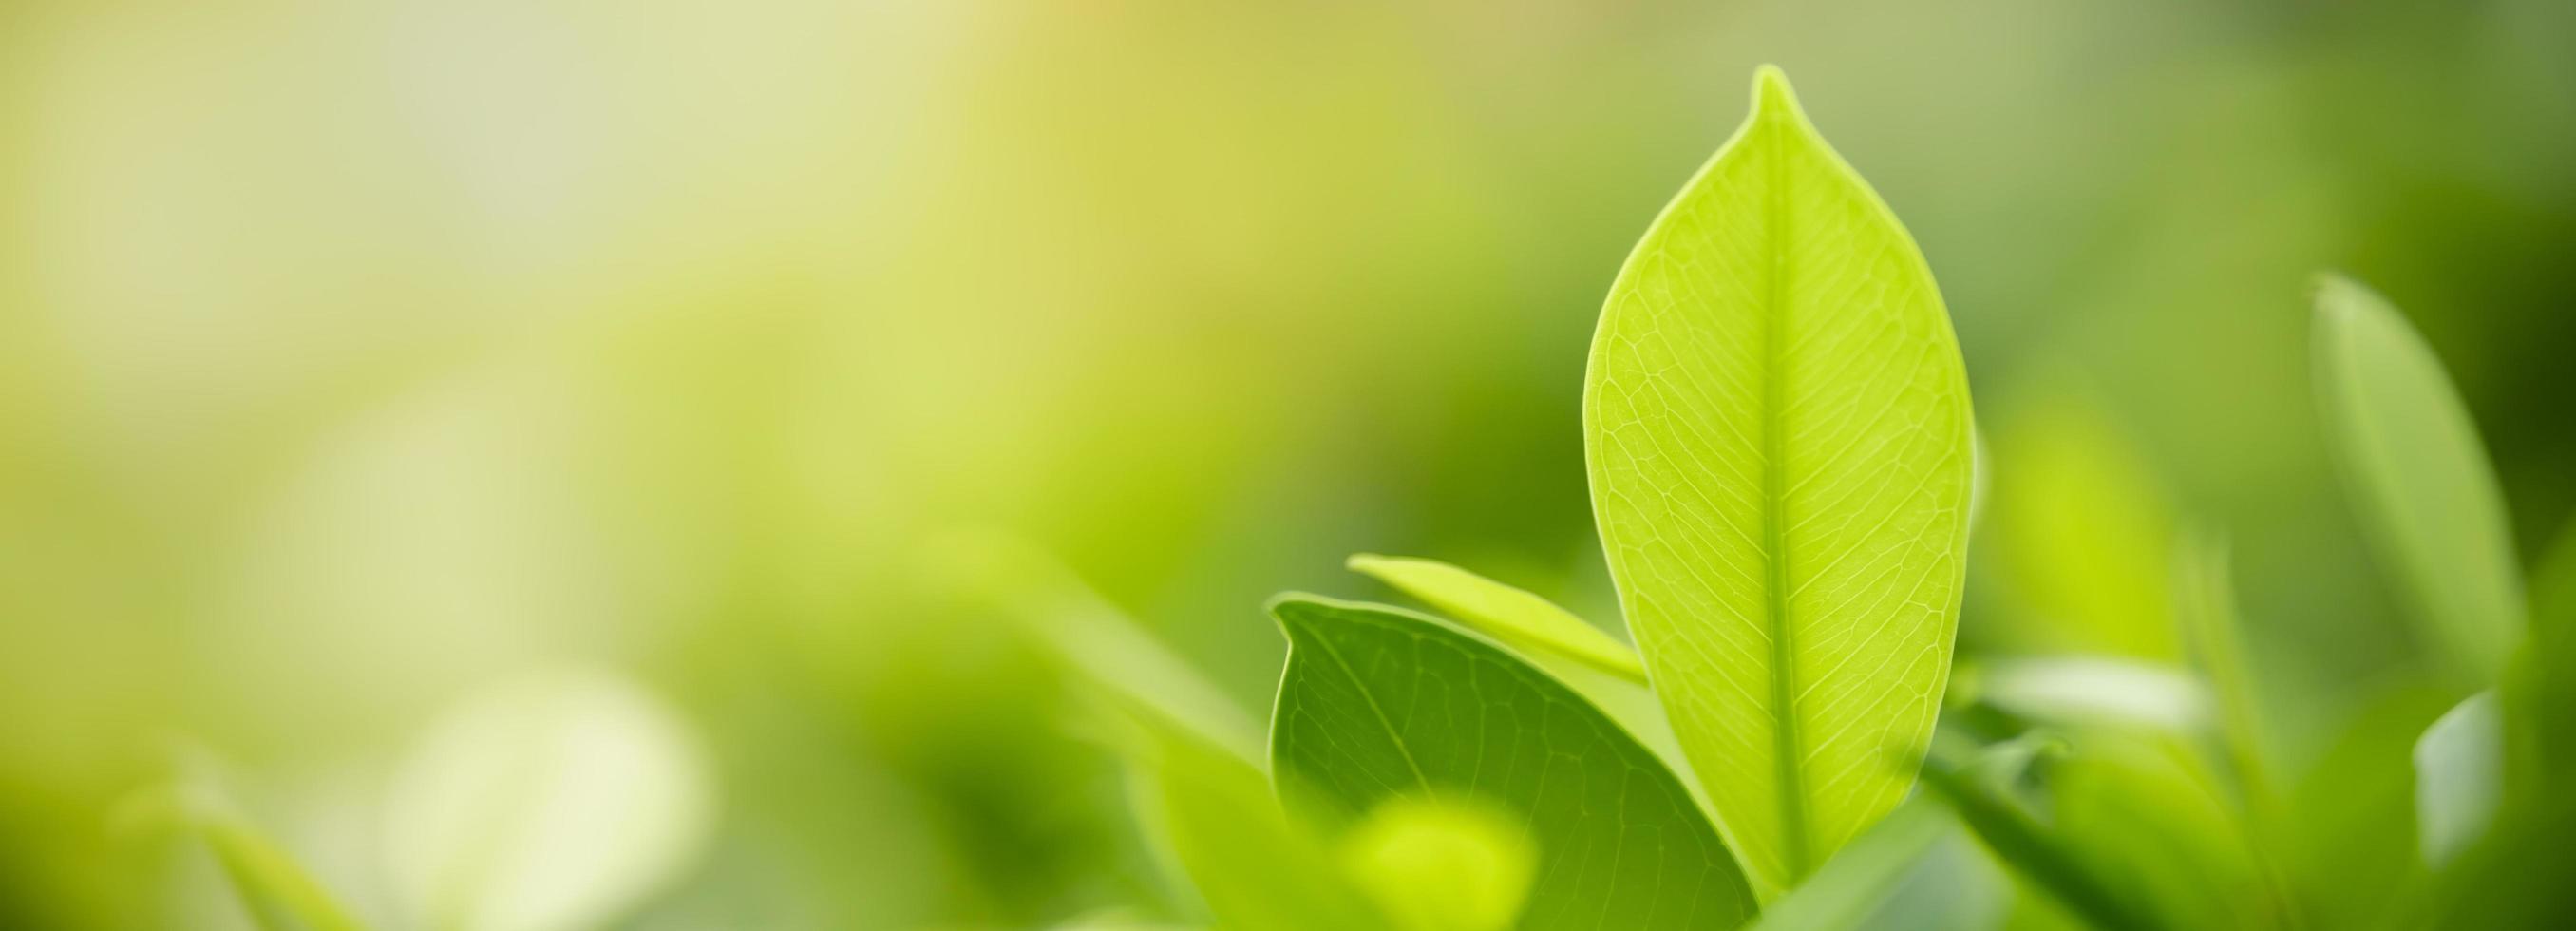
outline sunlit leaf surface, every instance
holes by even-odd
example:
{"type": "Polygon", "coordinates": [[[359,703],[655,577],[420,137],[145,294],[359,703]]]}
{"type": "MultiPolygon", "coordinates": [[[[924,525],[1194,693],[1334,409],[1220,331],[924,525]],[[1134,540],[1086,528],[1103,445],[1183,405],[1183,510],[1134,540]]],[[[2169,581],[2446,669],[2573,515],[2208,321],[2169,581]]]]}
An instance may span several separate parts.
{"type": "Polygon", "coordinates": [[[1629,625],[1678,735],[1733,845],[1762,886],[1775,891],[1795,883],[1897,803],[1912,780],[1906,764],[1928,740],[1946,679],[1961,587],[1973,458],[1968,390],[1959,351],[1928,267],[1893,215],[1811,127],[1776,70],[1757,77],[1752,116],[1654,223],[1615,282],[1594,341],[1584,406],[1595,514],[1629,625]]]}
{"type": "Polygon", "coordinates": [[[1486,800],[1522,818],[1538,850],[1538,873],[1519,927],[1527,929],[1731,928],[1753,912],[1753,898],[1727,849],[1676,777],[1627,731],[1563,685],[1497,645],[1421,615],[1383,607],[1289,596],[1272,608],[1292,643],[1272,728],[1274,774],[1315,790],[1310,808],[1323,824],[1348,824],[1391,796],[1447,794],[1486,800]]]}
{"type": "Polygon", "coordinates": [[[2395,586],[2411,597],[2427,637],[2478,685],[2493,684],[2525,627],[2523,595],[2503,500],[2474,422],[2436,355],[2394,307],[2374,292],[2346,278],[2326,276],[2316,292],[2315,369],[2319,398],[2341,470],[2395,586]]]}

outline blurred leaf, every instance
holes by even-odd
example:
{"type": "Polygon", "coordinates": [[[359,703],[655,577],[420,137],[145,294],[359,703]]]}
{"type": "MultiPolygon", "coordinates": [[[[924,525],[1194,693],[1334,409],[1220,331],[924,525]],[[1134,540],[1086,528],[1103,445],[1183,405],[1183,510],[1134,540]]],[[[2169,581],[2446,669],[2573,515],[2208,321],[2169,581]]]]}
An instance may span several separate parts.
{"type": "Polygon", "coordinates": [[[2102,733],[2087,733],[2049,766],[2042,800],[2027,803],[1991,779],[1978,777],[1972,766],[1935,756],[1925,764],[1925,779],[2005,863],[2086,923],[2108,929],[2229,927],[2263,927],[2275,924],[2264,879],[2224,807],[2167,741],[2143,741],[2102,733]]]}
{"type": "Polygon", "coordinates": [[[1129,752],[1138,777],[1139,809],[1218,926],[1233,931],[1308,931],[1312,929],[1395,930],[1359,887],[1352,885],[1329,847],[1286,816],[1271,785],[1255,764],[1204,738],[1159,718],[1137,717],[1143,736],[1129,752]]]}
{"type": "Polygon", "coordinates": [[[250,915],[266,931],[356,931],[364,926],[290,854],[271,840],[202,772],[184,773],[176,784],[151,791],[123,805],[119,820],[134,826],[172,824],[191,832],[206,843],[250,915]]]}
{"type": "Polygon", "coordinates": [[[2250,812],[2276,827],[2281,801],[2278,788],[2271,780],[2261,716],[2243,649],[2226,539],[2212,531],[2183,534],[2174,559],[2175,616],[2191,660],[2208,684],[2221,723],[2220,737],[2250,812]]]}
{"type": "Polygon", "coordinates": [[[1519,928],[1730,928],[1754,912],[1753,898],[1731,855],[1678,779],[1627,731],[1561,684],[1500,647],[1421,615],[1384,607],[1287,595],[1271,607],[1292,644],[1272,728],[1274,775],[1314,789],[1310,809],[1326,824],[1348,824],[1390,797],[1420,794],[1464,794],[1494,803],[1524,820],[1538,848],[1539,874],[1519,928]]]}
{"type": "Polygon", "coordinates": [[[1962,578],[1972,466],[1970,410],[1963,365],[1945,310],[1919,252],[1884,204],[1816,133],[1775,68],[1756,76],[1752,116],[1652,224],[1613,286],[1594,341],[1585,395],[1588,464],[1601,535],[1631,631],[1729,840],[1766,896],[1794,885],[1898,803],[1912,780],[1904,765],[1928,742],[1948,669],[1962,578]]]}
{"type": "Polygon", "coordinates": [[[2012,657],[1979,665],[1975,677],[1976,697],[2005,710],[2031,719],[2061,723],[2104,723],[2138,725],[2176,732],[2196,732],[2209,726],[2211,698],[2200,681],[2173,667],[2106,656],[2012,657]]]}
{"type": "Polygon", "coordinates": [[[2438,868],[2481,839],[2492,823],[2503,793],[2503,715],[2495,691],[2479,692],[2453,708],[2424,732],[2413,753],[2417,777],[2417,812],[2421,850],[2427,863],[2438,868]]]}
{"type": "Polygon", "coordinates": [[[2100,874],[2075,848],[2000,787],[1976,774],[1972,763],[1946,760],[1937,755],[1926,759],[1921,771],[1924,784],[1940,796],[2000,859],[2075,914],[2105,931],[2145,931],[2162,926],[2127,899],[2113,881],[2100,874]]]}
{"type": "Polygon", "coordinates": [[[2243,648],[2227,539],[2213,530],[2201,529],[2181,535],[2174,560],[2174,607],[2186,653],[2206,683],[2217,707],[2218,733],[2267,886],[2293,924],[2302,924],[2307,902],[2290,879],[2288,868],[2291,841],[2286,802],[2273,778],[2263,722],[2243,648]]]}
{"type": "Polygon", "coordinates": [[[2328,274],[2317,285],[2315,343],[2317,388],[2339,466],[2375,549],[2412,601],[2420,626],[2459,671],[2481,686],[2496,683],[2524,627],[2524,602],[2504,504],[2474,422],[2432,350],[2386,300],[2352,280],[2328,274]]]}
{"type": "Polygon", "coordinates": [[[1935,798],[1916,795],[1837,854],[1804,883],[1769,905],[1753,926],[1761,931],[1839,931],[1843,929],[1983,929],[1993,927],[2006,904],[2010,886],[1981,848],[1968,839],[1955,814],[1935,798]]]}
{"type": "Polygon", "coordinates": [[[1348,832],[1339,844],[1345,867],[1404,931],[1497,931],[1510,926],[1523,910],[1536,870],[1537,854],[1533,840],[1507,813],[1474,799],[1397,796],[1380,803],[1366,818],[1348,832]]]}
{"type": "Polygon", "coordinates": [[[385,805],[384,863],[398,895],[424,925],[458,931],[565,931],[602,925],[636,907],[694,860],[712,825],[714,798],[708,767],[687,727],[663,703],[621,676],[602,671],[569,669],[528,674],[479,691],[446,712],[418,742],[394,780],[385,805]]]}
{"type": "Polygon", "coordinates": [[[2278,926],[2283,916],[2248,836],[2191,754],[2177,741],[2131,739],[2090,732],[2050,767],[2048,785],[2053,828],[2075,852],[2093,862],[2095,874],[2115,878],[2127,901],[2151,911],[2163,926],[2181,928],[2254,928],[2278,926]]]}
{"type": "Polygon", "coordinates": [[[1635,652],[1598,628],[1541,597],[1442,562],[1427,559],[1358,554],[1348,558],[1347,567],[1377,579],[1428,604],[1456,622],[1531,654],[1555,653],[1581,660],[1598,668],[1642,683],[1645,672],[1635,652]]]}
{"type": "Polygon", "coordinates": [[[931,567],[962,594],[988,599],[1065,664],[1093,694],[1106,699],[1126,726],[1116,743],[1128,760],[1135,804],[1151,841],[1220,927],[1245,931],[1294,931],[1311,927],[1396,931],[1359,888],[1349,882],[1327,844],[1288,819],[1258,762],[1260,731],[1216,687],[1037,547],[1005,534],[958,531],[942,537],[930,550],[931,567]]]}
{"type": "Polygon", "coordinates": [[[1180,726],[1244,759],[1258,759],[1263,745],[1261,725],[1205,677],[1045,552],[1019,538],[996,532],[951,531],[928,546],[930,570],[941,575],[958,595],[989,601],[1092,686],[1131,713],[1151,714],[1180,726]]]}

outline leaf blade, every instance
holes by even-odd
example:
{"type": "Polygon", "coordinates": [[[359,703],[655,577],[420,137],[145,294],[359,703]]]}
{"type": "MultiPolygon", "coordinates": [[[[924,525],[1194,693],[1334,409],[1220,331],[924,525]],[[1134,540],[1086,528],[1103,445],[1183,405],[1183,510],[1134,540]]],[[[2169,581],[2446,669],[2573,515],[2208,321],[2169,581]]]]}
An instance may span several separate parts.
{"type": "Polygon", "coordinates": [[[2320,278],[2315,298],[2316,387],[2340,472],[2369,532],[2370,543],[2411,600],[2419,623],[2459,671],[2481,686],[2496,682],[2524,626],[2523,594],[2503,499],[2474,421],[2431,348],[2385,299],[2351,279],[2330,275],[2320,278]]]}
{"type": "Polygon", "coordinates": [[[1630,630],[1730,841],[1763,887],[1788,887],[1894,806],[1912,781],[1904,767],[1928,742],[1946,676],[1962,580],[1973,457],[1965,368],[1929,270],[1896,219],[1807,122],[1776,69],[1757,76],[1753,115],[1651,226],[1614,286],[1593,345],[1585,397],[1587,456],[1596,516],[1630,630]]]}
{"type": "Polygon", "coordinates": [[[1287,595],[1271,608],[1292,642],[1273,725],[1273,774],[1314,789],[1311,815],[1324,823],[1348,822],[1385,799],[1416,794],[1465,793],[1525,817],[1538,847],[1539,866],[1521,929],[1616,927],[1643,928],[1730,927],[1752,914],[1753,897],[1728,851],[1681,784],[1632,734],[1569,689],[1497,645],[1418,614],[1377,606],[1287,595]]]}

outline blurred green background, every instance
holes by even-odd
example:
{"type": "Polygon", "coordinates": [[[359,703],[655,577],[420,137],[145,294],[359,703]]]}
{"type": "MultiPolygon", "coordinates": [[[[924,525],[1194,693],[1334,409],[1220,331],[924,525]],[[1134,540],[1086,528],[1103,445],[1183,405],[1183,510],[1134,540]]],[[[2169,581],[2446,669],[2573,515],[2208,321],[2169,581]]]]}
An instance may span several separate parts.
{"type": "MultiPolygon", "coordinates": [[[[2230,531],[2257,674],[2288,779],[2401,780],[2404,743],[2446,705],[2337,491],[2311,403],[2306,292],[2318,269],[2349,271],[2405,307],[2460,383],[2501,472],[2526,560],[2576,511],[2576,5],[2557,0],[2448,3],[1669,2],[367,3],[14,2],[0,5],[0,927],[236,927],[246,921],[201,850],[114,827],[118,799],[164,775],[173,743],[205,748],[252,813],[365,915],[390,916],[378,812],[389,779],[445,707],[529,669],[610,668],[667,707],[712,778],[704,839],[648,894],[597,918],[622,927],[1033,927],[1159,899],[1110,758],[1082,733],[1044,662],[923,570],[924,542],[950,526],[1001,526],[1040,542],[1260,712],[1284,650],[1259,604],[1280,588],[1383,595],[1338,567],[1355,550],[1439,556],[1613,618],[1587,503],[1577,417],[1583,361],[1601,295],[1645,223],[1741,118],[1754,64],[1785,66],[1816,122],[1907,222],[1940,279],[1970,364],[1994,495],[1977,534],[1961,659],[2068,649],[2167,658],[2166,553],[2186,527],[2230,531]]],[[[2353,789],[2354,842],[2402,812],[2353,789]]]]}

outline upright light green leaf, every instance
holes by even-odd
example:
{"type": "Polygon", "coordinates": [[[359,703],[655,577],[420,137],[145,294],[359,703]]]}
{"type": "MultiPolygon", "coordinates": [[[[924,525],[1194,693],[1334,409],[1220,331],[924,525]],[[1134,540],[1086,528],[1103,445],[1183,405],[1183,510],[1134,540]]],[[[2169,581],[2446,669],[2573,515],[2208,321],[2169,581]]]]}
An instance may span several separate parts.
{"type": "Polygon", "coordinates": [[[1347,567],[1377,579],[1433,606],[1451,619],[1529,653],[1553,652],[1583,661],[1602,670],[1643,682],[1646,674],[1636,651],[1552,602],[1524,590],[1497,582],[1447,563],[1427,559],[1358,554],[1348,558],[1347,567]]]}
{"type": "Polygon", "coordinates": [[[1292,643],[1271,731],[1274,775],[1312,788],[1308,811],[1325,824],[1349,824],[1388,798],[1418,795],[1460,795],[1485,800],[1521,819],[1538,848],[1538,871],[1520,925],[1522,929],[1732,928],[1754,912],[1754,900],[1731,855],[1676,776],[1626,730],[1579,696],[1500,646],[1422,615],[1391,608],[1295,596],[1276,601],[1272,609],[1292,643]]]}
{"type": "Polygon", "coordinates": [[[2439,868],[2481,839],[2492,824],[2504,792],[2504,724],[2501,705],[2495,692],[2489,689],[2464,700],[2425,731],[2414,752],[2417,781],[2418,842],[2426,863],[2439,868]]]}
{"type": "Polygon", "coordinates": [[[2525,624],[2523,594],[2503,501],[2473,420],[2434,353],[2390,304],[2360,284],[2331,274],[2322,278],[2316,292],[2315,369],[2320,402],[2339,466],[2375,549],[2415,607],[2419,622],[2460,671],[2480,685],[2495,683],[2525,624]]]}
{"type": "Polygon", "coordinates": [[[1793,885],[1900,801],[1931,731],[1946,681],[1962,581],[1972,467],[1971,416],[1964,367],[1944,308],[1923,258],[1887,208],[1810,126],[1778,71],[1757,75],[1752,116],[1652,225],[1614,284],[1592,347],[1585,397],[1587,455],[1597,522],[1629,626],[1683,746],[1745,867],[1768,892],[1793,885]]]}

